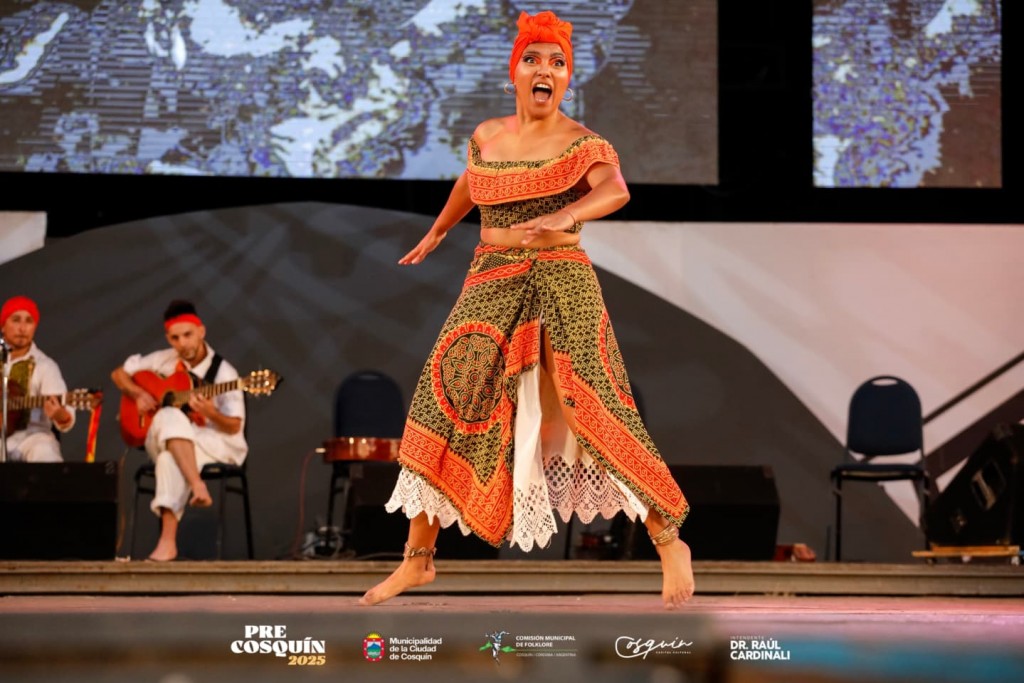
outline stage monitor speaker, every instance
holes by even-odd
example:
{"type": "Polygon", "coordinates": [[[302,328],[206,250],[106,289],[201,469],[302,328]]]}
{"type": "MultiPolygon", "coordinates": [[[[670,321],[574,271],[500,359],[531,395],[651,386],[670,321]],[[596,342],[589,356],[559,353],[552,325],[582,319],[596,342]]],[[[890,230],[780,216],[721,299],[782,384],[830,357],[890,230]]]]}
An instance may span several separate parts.
{"type": "MultiPolygon", "coordinates": [[[[390,462],[368,462],[352,465],[350,469],[351,489],[347,514],[349,533],[348,544],[358,557],[389,555],[401,556],[408,535],[409,521],[400,511],[388,513],[384,506],[390,498],[399,474],[400,465],[390,462]]],[[[436,544],[437,556],[446,559],[496,559],[499,551],[473,534],[464,537],[456,524],[440,531],[436,544]]]]}
{"type": "MultiPolygon", "coordinates": [[[[778,494],[772,468],[766,465],[671,465],[669,469],[691,506],[691,511],[680,529],[680,537],[690,546],[693,560],[772,560],[775,554],[780,507],[778,494]]],[[[611,530],[622,550],[620,556],[626,559],[658,559],[645,527],[625,520],[625,516],[617,515],[611,530]]]]}
{"type": "Polygon", "coordinates": [[[1024,483],[1022,457],[1024,453],[1024,426],[1003,424],[996,427],[974,453],[970,455],[962,468],[928,507],[925,514],[926,535],[930,543],[942,545],[997,545],[1024,544],[1024,504],[1021,500],[1024,483]]]}
{"type": "Polygon", "coordinates": [[[0,463],[0,559],[17,560],[111,560],[116,554],[119,468],[115,461],[97,463],[0,463]]]}

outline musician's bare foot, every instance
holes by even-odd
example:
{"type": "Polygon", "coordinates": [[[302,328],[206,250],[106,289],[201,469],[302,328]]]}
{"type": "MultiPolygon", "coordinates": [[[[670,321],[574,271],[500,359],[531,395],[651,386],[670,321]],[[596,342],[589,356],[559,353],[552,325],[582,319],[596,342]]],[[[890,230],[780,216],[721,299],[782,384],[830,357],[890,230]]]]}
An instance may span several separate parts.
{"type": "Polygon", "coordinates": [[[664,545],[655,545],[660,557],[663,576],[663,588],[662,595],[664,603],[666,609],[674,609],[681,606],[693,596],[695,588],[695,584],[692,566],[690,549],[686,543],[677,538],[674,542],[664,545]]]}
{"type": "Polygon", "coordinates": [[[176,543],[172,540],[169,541],[161,537],[154,549],[150,554],[147,559],[153,561],[163,562],[175,560],[177,556],[177,550],[176,543]]]}
{"type": "Polygon", "coordinates": [[[200,508],[212,506],[212,497],[205,483],[201,479],[198,483],[192,486],[192,496],[189,502],[189,506],[200,508]]]}
{"type": "Polygon", "coordinates": [[[359,600],[359,604],[369,606],[379,604],[398,595],[407,589],[427,584],[433,581],[436,573],[433,565],[432,558],[428,557],[405,557],[399,567],[386,579],[365,593],[363,597],[359,600]]]}

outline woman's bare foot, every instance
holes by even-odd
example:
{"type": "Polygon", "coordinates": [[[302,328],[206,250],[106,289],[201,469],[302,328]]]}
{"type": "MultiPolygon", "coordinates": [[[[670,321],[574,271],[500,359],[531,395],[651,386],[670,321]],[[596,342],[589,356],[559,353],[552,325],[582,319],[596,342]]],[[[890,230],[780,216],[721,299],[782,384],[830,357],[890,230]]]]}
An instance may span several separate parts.
{"type": "Polygon", "coordinates": [[[161,538],[154,549],[150,554],[147,559],[154,561],[164,562],[176,559],[177,555],[176,542],[170,541],[161,538]]]}
{"type": "Polygon", "coordinates": [[[416,557],[405,557],[399,567],[386,579],[365,593],[363,597],[359,600],[359,604],[369,606],[379,604],[394,597],[410,588],[427,584],[433,581],[436,573],[433,564],[432,557],[414,556],[416,557]]]}
{"type": "Polygon", "coordinates": [[[189,502],[189,506],[200,508],[212,506],[212,497],[205,483],[201,479],[198,483],[192,486],[192,495],[189,502]]]}
{"type": "Polygon", "coordinates": [[[687,544],[677,537],[674,542],[656,546],[661,562],[663,577],[663,588],[662,595],[664,603],[666,609],[674,609],[681,606],[693,596],[695,588],[695,584],[691,560],[691,553],[687,544]]]}

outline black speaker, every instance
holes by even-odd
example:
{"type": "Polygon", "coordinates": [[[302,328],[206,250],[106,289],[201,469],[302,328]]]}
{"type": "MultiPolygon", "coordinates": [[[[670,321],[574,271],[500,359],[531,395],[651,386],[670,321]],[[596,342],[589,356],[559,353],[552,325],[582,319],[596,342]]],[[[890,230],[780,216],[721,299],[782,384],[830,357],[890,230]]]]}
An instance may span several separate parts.
{"type": "Polygon", "coordinates": [[[0,463],[0,559],[47,560],[71,559],[94,560],[112,560],[116,554],[119,468],[115,460],[98,463],[0,463]]]}
{"type": "MultiPolygon", "coordinates": [[[[357,557],[362,557],[383,554],[401,555],[408,535],[409,521],[401,511],[387,513],[384,507],[390,497],[401,468],[397,463],[383,462],[368,462],[351,466],[352,486],[348,514],[349,542],[357,557]]],[[[465,537],[456,525],[440,531],[437,541],[437,557],[447,559],[497,559],[499,549],[489,545],[474,534],[465,537]]]]}
{"type": "MultiPolygon", "coordinates": [[[[691,506],[691,511],[680,529],[680,537],[690,546],[693,560],[772,560],[775,553],[780,507],[774,475],[771,466],[721,465],[671,465],[669,469],[691,506]]],[[[643,525],[627,521],[623,515],[618,515],[613,522],[611,533],[622,548],[621,557],[625,559],[657,559],[658,555],[643,525]]]]}
{"type": "Polygon", "coordinates": [[[1024,540],[1024,505],[1021,501],[1022,489],[1022,456],[1024,452],[1024,426],[1003,424],[996,427],[968,459],[962,468],[928,507],[925,514],[926,535],[929,542],[941,545],[998,545],[1021,544],[1024,540]]]}

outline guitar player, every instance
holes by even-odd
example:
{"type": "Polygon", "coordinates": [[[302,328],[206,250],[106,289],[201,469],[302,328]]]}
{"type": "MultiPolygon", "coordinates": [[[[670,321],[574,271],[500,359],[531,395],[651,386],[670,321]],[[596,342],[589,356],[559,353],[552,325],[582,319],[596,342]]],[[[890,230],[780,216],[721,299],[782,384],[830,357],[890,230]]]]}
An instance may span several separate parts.
{"type": "Polygon", "coordinates": [[[24,296],[13,296],[0,307],[0,331],[8,351],[6,366],[10,387],[16,384],[21,393],[36,396],[48,396],[40,407],[9,414],[7,445],[7,459],[12,462],[59,462],[63,460],[59,443],[51,427],[65,433],[75,425],[75,410],[61,403],[57,397],[66,394],[67,388],[59,367],[55,361],[45,354],[35,345],[34,338],[39,322],[39,308],[33,300],[24,296]]]}
{"type": "Polygon", "coordinates": [[[148,560],[167,561],[177,558],[177,536],[178,524],[186,506],[205,507],[212,504],[212,498],[199,473],[204,465],[214,462],[241,465],[249,450],[244,435],[245,405],[242,390],[229,391],[209,398],[197,392],[190,395],[186,404],[180,408],[161,405],[159,393],[160,378],[168,378],[168,384],[178,389],[183,376],[193,385],[229,382],[239,378],[236,369],[219,355],[206,341],[206,329],[191,301],[173,300],[163,315],[165,335],[170,347],[144,355],[132,355],[111,374],[115,385],[133,404],[142,426],[148,425],[144,438],[145,450],[155,464],[156,492],[150,508],[162,520],[160,537],[148,560]]]}

